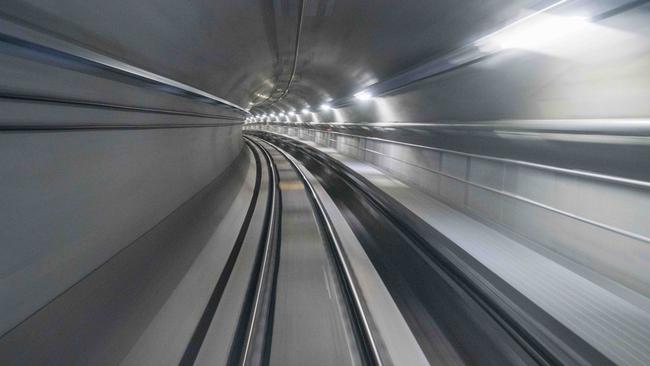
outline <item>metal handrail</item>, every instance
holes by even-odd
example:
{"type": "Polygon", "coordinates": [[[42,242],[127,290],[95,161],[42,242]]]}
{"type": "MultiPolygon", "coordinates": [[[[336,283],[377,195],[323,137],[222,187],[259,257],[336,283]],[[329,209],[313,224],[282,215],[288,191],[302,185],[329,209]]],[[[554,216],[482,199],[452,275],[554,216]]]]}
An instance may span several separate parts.
{"type": "Polygon", "coordinates": [[[512,159],[484,155],[480,154],[470,153],[454,150],[404,142],[373,137],[346,133],[334,131],[324,131],[312,128],[300,127],[308,130],[357,138],[406,146],[447,153],[473,158],[477,158],[486,160],[506,163],[523,166],[575,176],[597,180],[604,181],[633,186],[646,189],[650,189],[650,182],[608,175],[586,171],[556,167],[547,165],[512,159]]]}
{"type": "MultiPolygon", "coordinates": [[[[610,225],[593,220],[562,210],[556,208],[519,195],[493,188],[458,177],[449,174],[439,170],[419,166],[380,152],[371,149],[363,148],[348,144],[344,144],[370,153],[388,157],[421,169],[429,171],[433,173],[441,175],[447,178],[498,194],[550,211],[576,220],[623,236],[650,244],[650,237],[639,234],[626,230],[614,227],[610,225]]],[[[650,188],[650,183],[642,182],[649,185],[642,188],[650,188]]]]}

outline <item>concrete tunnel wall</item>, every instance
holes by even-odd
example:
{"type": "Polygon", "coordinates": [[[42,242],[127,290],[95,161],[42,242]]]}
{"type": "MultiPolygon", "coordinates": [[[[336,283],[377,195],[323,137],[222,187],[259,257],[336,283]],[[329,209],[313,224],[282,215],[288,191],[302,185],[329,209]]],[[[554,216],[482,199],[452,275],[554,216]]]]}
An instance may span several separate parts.
{"type": "Polygon", "coordinates": [[[6,251],[1,260],[2,285],[0,289],[0,298],[4,299],[0,325],[3,333],[50,301],[146,232],[222,173],[240,152],[240,127],[225,127],[137,130],[118,130],[25,132],[3,133],[0,137],[0,188],[3,192],[1,206],[12,210],[3,210],[0,232],[6,251]]]}
{"type": "MultiPolygon", "coordinates": [[[[0,75],[3,84],[0,120],[0,242],[4,251],[0,261],[0,334],[6,335],[37,312],[42,310],[82,280],[90,277],[109,260],[141,238],[198,193],[207,187],[216,192],[223,188],[210,184],[220,177],[228,176],[238,169],[247,169],[251,159],[242,156],[241,119],[221,105],[181,95],[163,87],[35,47],[5,39],[2,44],[0,75]]],[[[52,42],[52,32],[40,31],[7,21],[3,24],[18,34],[52,42]]],[[[235,183],[217,197],[226,210],[244,185],[241,173],[235,183]]],[[[180,236],[171,244],[178,246],[188,245],[188,238],[180,236]]],[[[220,221],[215,219],[211,226],[213,231],[220,221]]],[[[147,276],[144,271],[133,276],[147,276]]]]}

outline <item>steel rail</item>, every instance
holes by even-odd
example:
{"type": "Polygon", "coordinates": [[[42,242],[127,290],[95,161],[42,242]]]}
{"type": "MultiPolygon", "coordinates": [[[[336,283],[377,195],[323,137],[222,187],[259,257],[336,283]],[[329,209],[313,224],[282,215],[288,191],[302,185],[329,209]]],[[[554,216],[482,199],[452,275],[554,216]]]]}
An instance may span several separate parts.
{"type": "Polygon", "coordinates": [[[190,366],[194,364],[207,335],[208,331],[213,320],[226,288],[226,286],[232,275],[235,264],[239,256],[250,227],[251,220],[253,216],[259,196],[262,179],[261,158],[249,143],[248,146],[255,159],[256,173],[255,182],[251,199],[247,209],[245,217],[235,242],[222,271],[212,291],[208,301],[178,366],[190,366]]]}
{"type": "Polygon", "coordinates": [[[259,314],[267,277],[267,269],[270,265],[271,258],[270,253],[277,231],[274,229],[278,222],[278,213],[279,201],[278,186],[279,184],[277,170],[273,161],[268,152],[258,143],[251,139],[247,139],[253,144],[259,148],[265,156],[269,169],[271,180],[271,199],[270,214],[268,220],[269,225],[264,243],[264,250],[260,272],[254,296],[253,305],[249,326],[246,332],[243,350],[239,365],[247,365],[252,364],[253,350],[254,346],[253,342],[259,321],[258,318],[259,314]]]}
{"type": "Polygon", "coordinates": [[[319,196],[316,192],[312,184],[297,163],[296,159],[274,144],[268,141],[264,141],[273,147],[289,161],[300,177],[304,184],[309,195],[314,203],[330,242],[333,250],[334,258],[340,269],[344,281],[344,285],[349,291],[354,308],[354,313],[361,328],[361,333],[369,362],[374,366],[382,366],[383,364],[377,343],[371,329],[369,320],[362,303],[360,292],[356,285],[353,274],[331,220],[319,196]]]}

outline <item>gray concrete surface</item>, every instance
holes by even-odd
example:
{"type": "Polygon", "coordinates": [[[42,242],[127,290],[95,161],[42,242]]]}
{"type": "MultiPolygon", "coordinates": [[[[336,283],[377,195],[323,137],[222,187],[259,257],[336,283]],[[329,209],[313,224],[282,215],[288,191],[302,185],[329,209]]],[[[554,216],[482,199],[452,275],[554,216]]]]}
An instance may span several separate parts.
{"type": "MultiPolygon", "coordinates": [[[[0,339],[0,363],[14,365],[113,365],[118,364],[157,365],[176,365],[182,356],[237,236],[251,198],[256,171],[246,150],[235,162],[216,179],[156,225],[96,268],[0,339]]],[[[57,277],[47,277],[56,286],[57,277]]]]}

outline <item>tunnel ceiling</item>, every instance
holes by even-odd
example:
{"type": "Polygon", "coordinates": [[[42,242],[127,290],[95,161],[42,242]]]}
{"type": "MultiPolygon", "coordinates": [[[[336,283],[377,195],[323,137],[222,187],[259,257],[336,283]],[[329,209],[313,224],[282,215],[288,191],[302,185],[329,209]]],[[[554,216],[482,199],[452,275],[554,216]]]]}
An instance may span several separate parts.
{"type": "Polygon", "coordinates": [[[392,76],[403,70],[455,49],[519,16],[525,8],[536,1],[504,1],[500,0],[459,2],[451,0],[436,1],[424,0],[412,0],[402,4],[390,0],[368,1],[329,1],[305,1],[300,38],[300,44],[294,82],[281,105],[301,108],[307,105],[316,106],[325,101],[349,96],[367,86],[392,76]]]}
{"type": "Polygon", "coordinates": [[[357,1],[315,0],[231,1],[195,0],[188,1],[162,0],[133,1],[127,0],[92,2],[77,0],[63,0],[52,2],[33,0],[9,0],[2,3],[5,16],[12,17],[82,45],[142,68],[202,89],[246,108],[272,105],[297,108],[347,96],[361,88],[391,76],[403,70],[455,49],[549,2],[536,0],[474,0],[461,2],[454,0],[410,0],[406,3],[389,0],[357,1]]]}

